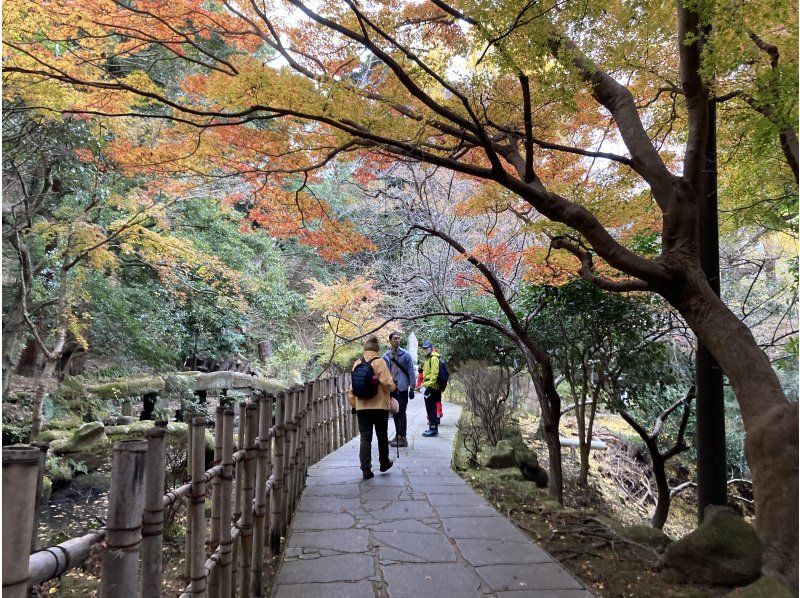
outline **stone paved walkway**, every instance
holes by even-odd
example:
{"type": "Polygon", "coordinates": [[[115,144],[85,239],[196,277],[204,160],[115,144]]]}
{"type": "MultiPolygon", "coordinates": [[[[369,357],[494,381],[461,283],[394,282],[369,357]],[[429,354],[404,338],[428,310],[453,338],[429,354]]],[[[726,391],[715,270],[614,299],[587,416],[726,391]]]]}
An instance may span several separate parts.
{"type": "MultiPolygon", "coordinates": [[[[363,482],[358,464],[358,437],[312,467],[298,509],[291,524],[283,560],[277,576],[274,594],[277,598],[313,597],[326,598],[438,598],[482,596],[513,598],[592,598],[590,593],[558,563],[477,494],[449,467],[459,407],[446,403],[439,437],[431,439],[419,436],[425,425],[424,404],[420,397],[409,402],[408,449],[400,449],[399,461],[393,448],[394,468],[382,475],[377,470],[377,445],[373,438],[373,465],[376,477],[363,482]]],[[[390,438],[394,427],[390,421],[390,438]]]]}

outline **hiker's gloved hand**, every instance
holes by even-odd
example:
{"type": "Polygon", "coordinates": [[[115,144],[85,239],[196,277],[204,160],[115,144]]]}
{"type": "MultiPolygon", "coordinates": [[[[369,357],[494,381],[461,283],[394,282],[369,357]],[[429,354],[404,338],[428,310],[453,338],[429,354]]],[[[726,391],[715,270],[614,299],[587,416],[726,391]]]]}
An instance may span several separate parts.
{"type": "Polygon", "coordinates": [[[413,400],[415,395],[414,389],[412,387],[410,390],[409,388],[408,396],[409,400],[413,400]]]}

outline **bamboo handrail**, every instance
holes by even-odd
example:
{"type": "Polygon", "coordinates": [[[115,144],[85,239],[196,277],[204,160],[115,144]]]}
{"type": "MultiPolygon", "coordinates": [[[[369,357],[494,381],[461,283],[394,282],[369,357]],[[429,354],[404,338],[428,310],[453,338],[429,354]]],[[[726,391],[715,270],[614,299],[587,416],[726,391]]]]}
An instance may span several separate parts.
{"type": "Polygon", "coordinates": [[[86,559],[94,545],[104,540],[106,536],[105,530],[94,530],[84,535],[38,551],[30,556],[28,572],[28,585],[33,586],[55,578],[63,574],[69,569],[78,565],[86,559]]]}
{"type": "Polygon", "coordinates": [[[214,428],[214,454],[211,466],[205,470],[205,418],[194,418],[189,426],[187,460],[191,481],[164,492],[166,430],[160,426],[146,432],[147,440],[116,443],[109,508],[108,530],[94,530],[37,552],[28,558],[27,580],[20,574],[23,589],[52,579],[83,563],[93,547],[104,540],[111,549],[104,552],[100,596],[135,595],[158,598],[162,595],[164,510],[184,498],[189,504],[186,547],[186,566],[191,582],[181,596],[207,596],[211,598],[262,597],[269,586],[266,546],[271,556],[277,554],[302,492],[309,467],[352,438],[352,421],[346,401],[349,376],[321,379],[283,391],[278,395],[255,392],[255,396],[240,404],[239,450],[234,450],[234,410],[217,407],[214,428]],[[211,536],[206,536],[206,501],[209,488],[211,497],[211,536]],[[206,558],[206,540],[210,540],[211,554],[206,558]]]}

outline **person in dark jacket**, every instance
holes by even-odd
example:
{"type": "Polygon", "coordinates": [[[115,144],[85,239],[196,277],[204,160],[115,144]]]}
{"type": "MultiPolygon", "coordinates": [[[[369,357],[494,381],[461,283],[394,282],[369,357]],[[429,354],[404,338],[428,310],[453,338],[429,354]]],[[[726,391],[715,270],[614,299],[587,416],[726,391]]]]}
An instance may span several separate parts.
{"type": "Polygon", "coordinates": [[[395,427],[395,437],[388,443],[393,447],[408,447],[407,436],[407,420],[406,413],[408,401],[414,398],[415,384],[415,375],[413,359],[410,353],[400,346],[400,333],[392,332],[389,336],[390,346],[391,348],[384,353],[383,357],[388,366],[397,388],[390,395],[398,401],[399,411],[393,415],[395,427]]]}

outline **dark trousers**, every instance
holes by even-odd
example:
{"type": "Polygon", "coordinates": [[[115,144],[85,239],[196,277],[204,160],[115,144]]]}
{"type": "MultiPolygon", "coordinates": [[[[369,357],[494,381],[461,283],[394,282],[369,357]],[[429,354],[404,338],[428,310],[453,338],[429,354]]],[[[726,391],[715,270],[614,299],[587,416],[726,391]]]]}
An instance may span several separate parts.
{"type": "Polygon", "coordinates": [[[432,428],[437,428],[440,421],[437,412],[436,404],[441,401],[441,391],[437,389],[428,389],[428,395],[425,399],[425,404],[429,426],[432,428]]]}
{"type": "Polygon", "coordinates": [[[362,470],[371,469],[371,451],[373,427],[374,426],[377,439],[379,458],[379,463],[385,463],[389,460],[388,429],[388,411],[381,409],[366,409],[357,411],[357,416],[360,438],[360,465],[362,470]]]}
{"type": "Polygon", "coordinates": [[[409,390],[401,391],[394,390],[391,396],[397,400],[399,405],[399,409],[398,413],[392,415],[394,421],[396,436],[406,437],[407,429],[407,418],[406,414],[409,398],[409,390]]]}

